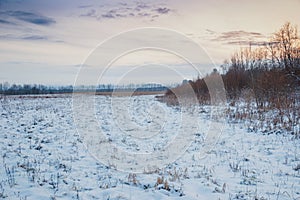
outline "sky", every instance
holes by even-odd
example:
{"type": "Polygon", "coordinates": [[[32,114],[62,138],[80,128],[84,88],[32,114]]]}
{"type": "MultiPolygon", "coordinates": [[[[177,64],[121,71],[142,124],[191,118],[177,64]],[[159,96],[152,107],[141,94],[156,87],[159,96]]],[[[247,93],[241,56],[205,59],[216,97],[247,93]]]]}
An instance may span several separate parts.
{"type": "Polygon", "coordinates": [[[83,84],[94,84],[95,80],[91,81],[89,76],[98,76],[97,83],[138,83],[153,82],[165,84],[180,82],[184,79],[195,79],[198,75],[202,76],[220,66],[235,51],[248,44],[258,42],[267,41],[270,35],[280,28],[285,22],[290,21],[293,25],[300,26],[300,0],[277,1],[271,0],[213,0],[209,1],[201,0],[128,1],[90,0],[53,0],[49,1],[31,0],[0,0],[0,82],[5,82],[21,84],[32,83],[58,85],[73,85],[81,75],[83,69],[88,69],[83,79],[83,84]],[[119,50],[144,45],[145,41],[158,45],[167,42],[171,45],[183,45],[177,52],[163,50],[139,48],[123,54],[119,50]],[[200,72],[180,55],[190,51],[185,43],[193,42],[203,49],[196,62],[200,72]],[[154,27],[161,30],[161,34],[156,35],[142,29],[146,27],[154,27]],[[117,40],[131,31],[139,29],[145,32],[128,35],[127,40],[117,40]],[[112,58],[110,64],[104,62],[103,56],[112,58]],[[173,32],[174,37],[163,33],[173,32]],[[105,50],[104,55],[96,53],[105,50]],[[108,45],[103,50],[103,43],[108,45]],[[186,42],[177,40],[191,40],[186,42]]]}

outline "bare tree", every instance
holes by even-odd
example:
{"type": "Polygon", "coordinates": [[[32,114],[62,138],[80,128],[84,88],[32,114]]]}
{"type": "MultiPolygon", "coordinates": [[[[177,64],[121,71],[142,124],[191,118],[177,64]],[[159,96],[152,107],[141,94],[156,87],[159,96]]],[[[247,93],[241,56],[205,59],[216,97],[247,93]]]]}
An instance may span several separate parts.
{"type": "Polygon", "coordinates": [[[278,61],[282,62],[283,65],[285,69],[288,73],[288,75],[300,80],[299,74],[300,54],[300,39],[298,35],[298,30],[296,26],[292,26],[290,22],[286,22],[279,30],[273,36],[270,43],[269,48],[270,51],[272,56],[272,59],[276,59],[278,61]]]}

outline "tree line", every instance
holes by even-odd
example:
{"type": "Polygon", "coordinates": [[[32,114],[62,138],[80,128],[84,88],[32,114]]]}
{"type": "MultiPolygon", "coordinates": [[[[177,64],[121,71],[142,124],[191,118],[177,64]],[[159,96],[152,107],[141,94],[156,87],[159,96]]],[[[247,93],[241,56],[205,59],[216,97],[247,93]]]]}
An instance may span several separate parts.
{"type": "Polygon", "coordinates": [[[5,95],[23,95],[54,94],[71,93],[76,92],[102,92],[125,91],[133,91],[131,90],[138,91],[166,91],[167,87],[160,84],[155,83],[133,84],[122,85],[106,84],[100,84],[96,86],[90,85],[86,85],[74,86],[70,85],[64,86],[50,86],[39,84],[10,84],[7,82],[3,83],[0,83],[0,94],[5,95]]]}
{"type": "Polygon", "coordinates": [[[50,94],[68,93],[72,93],[73,91],[73,86],[49,86],[38,84],[22,84],[24,85],[18,84],[10,84],[7,82],[3,83],[0,83],[0,94],[5,95],[27,95],[50,94]]]}
{"type": "MultiPolygon", "coordinates": [[[[225,60],[221,67],[223,71],[221,75],[226,90],[227,98],[232,102],[241,98],[249,98],[256,102],[257,107],[264,108],[285,108],[292,107],[299,104],[300,74],[300,39],[297,28],[288,21],[276,32],[269,38],[269,41],[259,44],[250,42],[248,47],[244,47],[232,54],[230,59],[225,60]]],[[[200,103],[209,103],[210,95],[205,80],[213,79],[218,72],[215,68],[212,73],[203,78],[197,78],[196,80],[187,82],[192,86],[198,98],[200,103]]],[[[177,103],[175,94],[187,87],[184,84],[176,88],[168,90],[164,98],[170,102],[177,103]]]]}

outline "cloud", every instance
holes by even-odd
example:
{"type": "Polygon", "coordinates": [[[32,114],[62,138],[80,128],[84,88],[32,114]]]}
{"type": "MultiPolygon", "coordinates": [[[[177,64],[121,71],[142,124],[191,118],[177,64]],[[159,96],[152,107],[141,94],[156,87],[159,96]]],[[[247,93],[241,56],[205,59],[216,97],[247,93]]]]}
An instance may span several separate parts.
{"type": "Polygon", "coordinates": [[[137,5],[135,9],[138,9],[136,10],[141,9],[147,9],[151,8],[151,6],[141,2],[139,3],[137,3],[137,5]]]}
{"type": "Polygon", "coordinates": [[[7,11],[0,13],[0,15],[4,15],[15,18],[16,19],[26,22],[38,25],[44,26],[48,26],[53,24],[57,22],[53,19],[36,13],[24,11],[20,11],[18,10],[16,11],[7,11]]]}
{"type": "Polygon", "coordinates": [[[170,9],[165,7],[161,8],[163,7],[160,7],[153,10],[160,14],[167,14],[172,10],[170,9]]]}
{"type": "Polygon", "coordinates": [[[165,6],[163,6],[160,4],[153,4],[141,2],[136,2],[132,4],[124,3],[120,3],[116,6],[107,6],[109,5],[99,7],[99,6],[94,5],[92,9],[90,6],[83,7],[81,6],[81,10],[84,10],[84,13],[79,16],[83,17],[90,17],[95,18],[98,20],[111,19],[132,18],[146,18],[150,20],[152,20],[159,17],[163,15],[167,15],[173,12],[174,12],[174,10],[165,6]]]}
{"type": "Polygon", "coordinates": [[[224,40],[233,39],[237,39],[245,37],[260,37],[264,36],[260,33],[256,32],[248,32],[240,30],[238,31],[234,31],[224,32],[220,34],[222,35],[218,37],[217,40],[224,40]]]}
{"type": "Polygon", "coordinates": [[[90,10],[84,14],[79,15],[81,16],[86,17],[97,17],[97,14],[95,9],[92,9],[90,10]]]}
{"type": "Polygon", "coordinates": [[[110,18],[110,19],[118,17],[116,14],[117,13],[113,10],[110,10],[110,11],[106,13],[101,15],[102,18],[110,18]]]}
{"type": "Polygon", "coordinates": [[[216,32],[212,30],[208,29],[204,30],[209,34],[212,35],[216,34],[216,32]]]}
{"type": "Polygon", "coordinates": [[[211,39],[213,41],[222,42],[226,44],[233,45],[250,45],[248,44],[255,45],[260,45],[264,44],[267,38],[266,37],[266,36],[261,33],[257,32],[250,32],[241,30],[235,31],[221,32],[223,33],[219,34],[211,30],[207,30],[208,33],[215,36],[213,37],[215,38],[211,39]]]}
{"type": "Polygon", "coordinates": [[[15,38],[13,35],[9,34],[3,34],[5,35],[0,35],[0,40],[12,39],[16,39],[15,38]]]}
{"type": "Polygon", "coordinates": [[[27,40],[49,40],[48,37],[39,35],[33,35],[29,36],[25,36],[20,39],[27,40]]]}
{"type": "Polygon", "coordinates": [[[82,5],[78,6],[78,8],[89,8],[94,6],[92,5],[82,5]]]}
{"type": "Polygon", "coordinates": [[[45,41],[58,43],[62,43],[65,41],[59,40],[55,40],[45,35],[41,35],[25,34],[18,35],[14,34],[4,34],[0,35],[0,40],[15,40],[32,41],[45,41]]]}
{"type": "Polygon", "coordinates": [[[12,25],[15,24],[6,20],[0,19],[0,24],[3,24],[12,25]]]}

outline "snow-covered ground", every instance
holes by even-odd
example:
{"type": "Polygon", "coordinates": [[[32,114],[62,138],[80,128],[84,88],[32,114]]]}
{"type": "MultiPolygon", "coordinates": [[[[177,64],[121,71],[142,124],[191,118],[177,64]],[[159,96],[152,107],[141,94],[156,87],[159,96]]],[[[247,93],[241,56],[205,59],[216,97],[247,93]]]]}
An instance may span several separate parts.
{"type": "MultiPolygon", "coordinates": [[[[221,123],[210,117],[210,107],[204,107],[197,111],[197,117],[177,107],[170,107],[155,100],[154,96],[115,97],[111,102],[111,97],[97,96],[95,102],[95,117],[99,129],[106,138],[108,143],[128,153],[142,153],[161,152],[177,137],[183,127],[188,136],[192,136],[191,144],[183,154],[178,159],[164,167],[154,168],[145,168],[142,174],[132,171],[118,163],[112,163],[108,166],[103,164],[111,159],[102,160],[107,154],[89,146],[80,130],[73,121],[72,96],[61,95],[57,96],[45,96],[37,98],[26,96],[22,98],[12,96],[5,98],[1,98],[0,111],[0,198],[5,199],[133,199],[300,199],[300,142],[291,135],[287,134],[273,134],[248,132],[243,124],[222,124],[222,131],[215,145],[211,147],[204,158],[200,159],[196,156],[204,149],[208,130],[216,123],[221,123]],[[92,151],[87,151],[86,146],[92,151]]],[[[81,126],[90,120],[82,108],[82,113],[76,113],[77,117],[81,116],[81,126]]],[[[162,158],[161,164],[169,158],[162,158]]],[[[144,163],[136,163],[140,168],[144,163]]]]}

